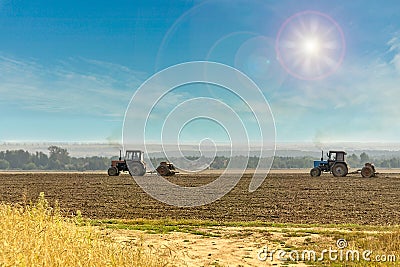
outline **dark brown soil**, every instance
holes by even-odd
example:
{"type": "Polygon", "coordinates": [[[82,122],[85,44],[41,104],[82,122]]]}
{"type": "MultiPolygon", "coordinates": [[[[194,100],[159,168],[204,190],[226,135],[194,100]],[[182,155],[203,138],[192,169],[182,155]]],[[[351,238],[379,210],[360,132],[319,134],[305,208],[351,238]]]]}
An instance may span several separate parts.
{"type": "MultiPolygon", "coordinates": [[[[52,204],[57,199],[61,208],[66,214],[75,214],[77,210],[81,211],[83,216],[93,218],[122,218],[126,219],[141,218],[158,219],[162,218],[183,219],[206,219],[218,221],[250,221],[259,220],[268,222],[342,224],[352,223],[359,224],[388,225],[400,224],[400,174],[383,174],[379,177],[367,179],[355,175],[342,178],[336,178],[326,174],[318,178],[312,178],[307,174],[271,174],[257,191],[250,194],[247,190],[251,177],[247,173],[231,192],[219,200],[211,204],[194,208],[181,208],[167,205],[156,200],[147,195],[128,174],[117,177],[109,177],[105,174],[73,173],[0,173],[0,201],[8,203],[22,203],[36,200],[41,191],[52,204]]],[[[207,183],[216,178],[218,174],[204,174],[190,175],[180,174],[172,178],[174,182],[188,186],[195,186],[207,183]]]]}

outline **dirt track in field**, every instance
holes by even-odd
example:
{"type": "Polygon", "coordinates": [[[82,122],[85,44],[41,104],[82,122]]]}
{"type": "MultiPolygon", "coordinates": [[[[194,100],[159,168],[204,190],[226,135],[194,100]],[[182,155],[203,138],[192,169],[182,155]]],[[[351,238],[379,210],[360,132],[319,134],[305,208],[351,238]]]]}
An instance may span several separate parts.
{"type": "MultiPolygon", "coordinates": [[[[158,219],[162,218],[181,219],[207,219],[219,221],[248,221],[259,220],[271,222],[294,223],[348,223],[386,225],[400,224],[400,174],[383,174],[376,178],[367,179],[354,175],[343,178],[336,178],[326,174],[318,178],[311,178],[308,174],[294,173],[286,174],[280,173],[270,174],[259,189],[252,193],[246,192],[252,175],[246,174],[231,192],[219,200],[209,205],[193,208],[182,208],[171,206],[161,203],[147,195],[128,174],[117,177],[109,177],[104,173],[0,173],[0,201],[8,203],[20,203],[24,201],[34,201],[42,191],[51,204],[58,200],[63,211],[68,214],[73,214],[80,210],[83,216],[93,218],[122,218],[126,219],[141,218],[158,219]]],[[[170,180],[175,183],[188,186],[196,186],[208,183],[217,177],[217,174],[199,174],[193,175],[179,174],[170,180]]]]}

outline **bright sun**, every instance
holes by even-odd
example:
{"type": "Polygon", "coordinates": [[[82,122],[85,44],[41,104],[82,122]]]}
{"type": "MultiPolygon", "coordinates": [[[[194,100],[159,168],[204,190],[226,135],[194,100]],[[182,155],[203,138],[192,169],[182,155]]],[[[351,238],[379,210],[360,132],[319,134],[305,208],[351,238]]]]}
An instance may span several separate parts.
{"type": "Polygon", "coordinates": [[[305,11],[296,14],[289,18],[284,22],[279,30],[276,43],[276,49],[279,61],[288,73],[300,79],[309,80],[321,79],[326,77],[333,73],[341,65],[345,51],[345,44],[344,35],[340,27],[332,18],[325,14],[314,11],[305,11]]]}
{"type": "Polygon", "coordinates": [[[302,48],[303,52],[309,56],[315,56],[319,54],[320,50],[320,43],[318,39],[314,38],[307,38],[302,45],[302,48]]]}

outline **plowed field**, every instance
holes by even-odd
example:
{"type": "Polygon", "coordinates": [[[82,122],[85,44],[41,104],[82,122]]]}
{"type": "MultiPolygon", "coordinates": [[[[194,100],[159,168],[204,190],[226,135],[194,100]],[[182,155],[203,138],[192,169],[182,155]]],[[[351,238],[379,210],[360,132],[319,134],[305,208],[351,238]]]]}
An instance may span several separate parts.
{"type": "MultiPolygon", "coordinates": [[[[209,205],[192,208],[182,208],[167,205],[156,200],[147,195],[128,174],[117,177],[109,177],[104,173],[0,173],[0,201],[8,203],[19,203],[33,201],[37,198],[40,192],[44,192],[50,203],[58,201],[63,212],[67,214],[74,214],[79,209],[84,217],[95,218],[120,218],[129,219],[138,218],[159,219],[163,218],[180,219],[204,219],[220,221],[250,221],[259,220],[268,222],[341,224],[348,223],[381,225],[394,224],[400,224],[400,175],[387,173],[375,178],[366,179],[356,175],[350,175],[344,178],[336,178],[326,174],[318,178],[312,178],[308,174],[292,173],[280,173],[270,174],[259,189],[251,194],[247,190],[252,175],[245,174],[235,188],[228,194],[219,200],[209,205]]],[[[187,186],[196,186],[210,182],[219,176],[215,173],[190,175],[179,174],[169,180],[175,183],[187,186]]]]}

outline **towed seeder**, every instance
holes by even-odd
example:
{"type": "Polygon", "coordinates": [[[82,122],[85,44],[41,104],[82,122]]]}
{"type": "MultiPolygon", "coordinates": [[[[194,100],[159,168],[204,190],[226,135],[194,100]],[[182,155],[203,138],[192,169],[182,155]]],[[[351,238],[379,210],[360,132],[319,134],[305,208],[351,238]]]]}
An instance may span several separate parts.
{"type": "Polygon", "coordinates": [[[372,163],[365,163],[365,166],[361,169],[359,169],[355,171],[348,173],[351,174],[356,174],[361,173],[362,177],[367,178],[373,177],[380,173],[376,172],[375,167],[372,163]]]}

